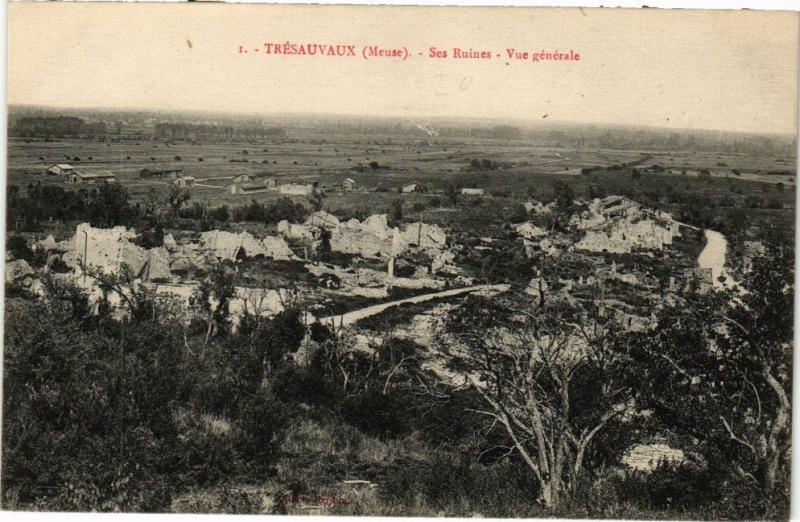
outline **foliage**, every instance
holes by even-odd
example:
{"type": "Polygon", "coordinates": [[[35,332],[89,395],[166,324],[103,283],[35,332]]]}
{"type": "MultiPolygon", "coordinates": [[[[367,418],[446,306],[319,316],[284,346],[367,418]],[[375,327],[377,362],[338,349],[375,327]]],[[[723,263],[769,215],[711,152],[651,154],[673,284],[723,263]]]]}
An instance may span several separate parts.
{"type": "MultiPolygon", "coordinates": [[[[202,336],[188,336],[171,322],[176,317],[164,308],[149,314],[133,313],[122,319],[93,314],[86,293],[57,279],[44,279],[44,297],[7,300],[3,392],[4,404],[2,481],[4,504],[11,506],[53,510],[106,511],[164,511],[174,496],[184,491],[228,481],[251,481],[266,476],[277,458],[288,411],[261,381],[262,361],[238,355],[221,344],[207,344],[202,336]]],[[[249,329],[231,342],[233,346],[246,346],[245,336],[258,332],[258,339],[268,340],[271,352],[296,349],[304,331],[296,313],[287,313],[249,329]]],[[[131,292],[131,283],[123,279],[103,279],[102,285],[131,292]]],[[[259,340],[253,346],[264,347],[259,340]]]]}
{"type": "Polygon", "coordinates": [[[324,196],[323,192],[317,191],[310,195],[308,198],[309,203],[313,211],[317,212],[322,210],[324,202],[324,196]]]}
{"type": "Polygon", "coordinates": [[[321,260],[325,261],[329,261],[332,253],[331,244],[332,232],[323,226],[321,229],[320,227],[319,241],[319,245],[317,251],[317,253],[321,260]]]}
{"type": "Polygon", "coordinates": [[[96,188],[71,191],[59,186],[48,185],[38,182],[29,184],[24,192],[16,186],[10,186],[7,196],[9,223],[14,223],[16,228],[24,230],[36,230],[42,221],[51,220],[67,220],[78,219],[90,222],[94,226],[109,227],[119,225],[131,225],[137,217],[136,209],[129,204],[127,190],[119,185],[114,183],[98,185],[96,188]]]}
{"type": "Polygon", "coordinates": [[[263,204],[254,200],[249,204],[245,206],[232,208],[227,212],[231,220],[236,221],[244,221],[270,223],[277,223],[283,220],[287,220],[294,223],[304,221],[308,214],[308,210],[301,204],[295,202],[289,198],[283,197],[270,204],[263,204]]]}
{"type": "Polygon", "coordinates": [[[229,307],[230,301],[235,295],[235,288],[237,276],[233,268],[227,263],[219,263],[208,273],[206,278],[198,285],[191,298],[190,305],[196,319],[203,324],[204,335],[206,344],[211,338],[227,333],[231,328],[229,307]]]}
{"type": "Polygon", "coordinates": [[[459,197],[459,192],[455,185],[449,182],[445,188],[445,197],[447,202],[451,207],[455,207],[457,205],[459,197]]]}
{"type": "Polygon", "coordinates": [[[12,234],[7,238],[6,245],[6,251],[15,259],[21,259],[27,261],[32,267],[37,268],[43,267],[47,260],[47,254],[45,250],[40,248],[33,249],[28,245],[28,241],[23,236],[12,234]]]}
{"type": "Polygon", "coordinates": [[[396,199],[391,202],[391,205],[389,211],[389,219],[391,224],[397,225],[403,222],[404,215],[403,208],[403,199],[396,199]]]}
{"type": "Polygon", "coordinates": [[[649,405],[666,428],[696,441],[696,449],[716,472],[759,492],[771,505],[788,506],[791,393],[791,368],[793,323],[790,311],[793,301],[794,259],[793,248],[786,238],[775,236],[766,241],[767,255],[754,260],[752,271],[744,275],[738,286],[706,296],[690,295],[674,306],[664,306],[658,317],[659,328],[632,343],[630,352],[637,362],[640,377],[638,385],[646,396],[649,405]]]}

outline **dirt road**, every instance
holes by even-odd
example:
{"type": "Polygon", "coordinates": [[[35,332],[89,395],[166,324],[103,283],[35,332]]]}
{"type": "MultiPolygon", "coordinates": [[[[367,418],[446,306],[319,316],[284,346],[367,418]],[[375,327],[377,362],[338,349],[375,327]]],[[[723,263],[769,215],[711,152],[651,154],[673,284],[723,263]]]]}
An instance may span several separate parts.
{"type": "MultiPolygon", "coordinates": [[[[397,300],[385,303],[374,305],[340,315],[324,317],[318,319],[323,324],[328,324],[334,319],[336,326],[347,326],[351,325],[357,321],[377,314],[382,312],[389,308],[409,303],[417,303],[474,292],[477,291],[485,291],[504,292],[509,290],[509,285],[502,284],[498,285],[478,285],[470,287],[451,289],[397,300]]],[[[308,323],[318,320],[309,316],[308,323]]]]}
{"type": "Polygon", "coordinates": [[[698,265],[702,268],[710,268],[712,272],[713,284],[715,288],[735,288],[739,289],[739,285],[733,279],[726,271],[725,266],[728,241],[721,233],[711,230],[705,229],[706,245],[698,257],[698,265]],[[719,281],[720,275],[725,277],[724,283],[719,281]]]}

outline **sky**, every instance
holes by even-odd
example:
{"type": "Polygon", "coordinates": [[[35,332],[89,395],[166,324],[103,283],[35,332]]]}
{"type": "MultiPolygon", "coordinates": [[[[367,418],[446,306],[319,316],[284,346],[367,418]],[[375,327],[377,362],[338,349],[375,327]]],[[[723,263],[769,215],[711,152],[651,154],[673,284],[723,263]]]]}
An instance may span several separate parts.
{"type": "Polygon", "coordinates": [[[47,3],[13,3],[9,7],[8,104],[66,107],[211,111],[257,113],[320,113],[417,118],[453,117],[514,119],[584,123],[648,125],[678,128],[797,134],[798,13],[785,12],[624,9],[487,8],[450,7],[175,4],[47,3]],[[265,43],[352,45],[357,56],[266,55],[265,43]],[[392,57],[363,58],[362,49],[373,44],[385,49],[404,48],[409,54],[406,60],[392,57]],[[532,62],[530,55],[541,50],[580,53],[580,60],[532,62]],[[489,52],[490,59],[453,58],[454,48],[489,52]],[[528,59],[507,59],[508,48],[529,53],[528,59]],[[448,57],[429,58],[431,46],[448,52],[448,57]]]}

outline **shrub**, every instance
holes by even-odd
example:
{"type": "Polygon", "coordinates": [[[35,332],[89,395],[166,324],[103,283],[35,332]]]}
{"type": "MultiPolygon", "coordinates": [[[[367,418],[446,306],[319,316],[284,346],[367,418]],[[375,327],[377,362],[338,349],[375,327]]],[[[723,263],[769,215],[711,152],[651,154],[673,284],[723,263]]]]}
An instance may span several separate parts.
{"type": "Polygon", "coordinates": [[[21,259],[30,262],[33,258],[33,251],[28,244],[27,240],[22,236],[15,234],[11,234],[6,241],[6,250],[12,255],[14,259],[21,259]]]}
{"type": "Polygon", "coordinates": [[[173,500],[170,506],[170,511],[174,513],[224,514],[286,514],[282,488],[278,485],[272,484],[265,486],[235,486],[227,484],[210,489],[195,491],[183,495],[173,500]]]}
{"type": "Polygon", "coordinates": [[[208,214],[209,219],[222,222],[228,221],[229,217],[229,210],[227,204],[210,210],[208,214]]]}

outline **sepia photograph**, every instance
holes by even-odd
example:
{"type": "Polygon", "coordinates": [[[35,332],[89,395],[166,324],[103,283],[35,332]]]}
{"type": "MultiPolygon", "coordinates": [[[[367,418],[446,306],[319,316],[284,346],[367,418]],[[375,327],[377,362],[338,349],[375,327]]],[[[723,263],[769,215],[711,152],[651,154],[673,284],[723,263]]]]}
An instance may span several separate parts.
{"type": "Polygon", "coordinates": [[[799,13],[790,11],[592,8],[79,2],[9,2],[8,23],[0,509],[6,512],[254,514],[308,516],[682,520],[789,520],[791,489],[799,13]]]}

